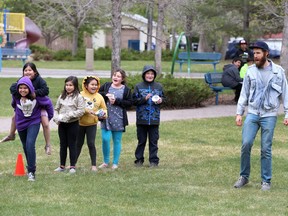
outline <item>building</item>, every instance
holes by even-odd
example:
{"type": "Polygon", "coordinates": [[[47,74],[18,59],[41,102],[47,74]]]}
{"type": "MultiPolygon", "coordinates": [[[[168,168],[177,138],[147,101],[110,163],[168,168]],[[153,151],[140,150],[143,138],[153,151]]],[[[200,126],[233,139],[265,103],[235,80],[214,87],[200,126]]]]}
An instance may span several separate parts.
{"type": "MultiPolygon", "coordinates": [[[[122,18],[121,41],[121,49],[129,48],[140,51],[143,51],[147,49],[147,32],[148,20],[144,17],[140,15],[136,14],[128,14],[122,13],[122,18]]],[[[97,49],[101,47],[112,47],[112,40],[111,27],[109,26],[105,29],[99,30],[92,36],[92,40],[93,48],[97,49]]],[[[153,22],[152,39],[152,45],[153,43],[152,49],[154,48],[156,43],[155,41],[156,35],[156,31],[157,23],[153,22]]]]}

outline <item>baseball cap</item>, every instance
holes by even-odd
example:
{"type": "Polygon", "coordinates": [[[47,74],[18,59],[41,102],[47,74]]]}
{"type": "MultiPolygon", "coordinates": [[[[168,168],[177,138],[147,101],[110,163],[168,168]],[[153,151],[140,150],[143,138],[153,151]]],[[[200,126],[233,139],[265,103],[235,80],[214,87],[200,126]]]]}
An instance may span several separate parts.
{"type": "Polygon", "coordinates": [[[243,44],[247,44],[246,40],[240,40],[239,43],[239,45],[243,44]]]}
{"type": "Polygon", "coordinates": [[[249,48],[254,49],[252,48],[257,48],[262,49],[266,51],[269,51],[269,48],[267,44],[263,41],[256,41],[256,42],[252,44],[249,48]]]}

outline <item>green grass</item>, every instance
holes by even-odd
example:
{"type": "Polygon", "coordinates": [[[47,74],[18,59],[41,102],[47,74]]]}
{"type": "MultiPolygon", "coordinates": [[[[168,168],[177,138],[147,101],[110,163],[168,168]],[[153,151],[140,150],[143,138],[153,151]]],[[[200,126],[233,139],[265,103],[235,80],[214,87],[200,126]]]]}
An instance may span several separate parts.
{"type": "MultiPolygon", "coordinates": [[[[241,141],[241,128],[234,126],[234,117],[183,121],[163,122],[160,127],[159,153],[160,161],[159,168],[151,169],[147,167],[147,148],[145,154],[146,162],[144,168],[137,168],[133,165],[136,142],[136,130],[135,125],[128,126],[123,138],[123,145],[119,171],[100,171],[95,174],[90,171],[90,162],[87,146],[85,145],[78,164],[77,174],[73,175],[52,172],[59,165],[59,142],[57,132],[52,132],[53,151],[51,156],[46,156],[43,148],[44,139],[42,133],[39,134],[37,144],[37,171],[36,182],[27,182],[27,177],[17,177],[13,176],[17,154],[22,151],[19,138],[12,142],[1,144],[0,153],[0,182],[1,188],[0,207],[1,215],[134,215],[232,215],[288,215],[287,198],[288,198],[287,179],[288,175],[287,166],[288,149],[287,144],[287,130],[282,124],[282,116],[279,120],[276,129],[274,141],[273,169],[272,190],[267,192],[260,191],[259,142],[258,135],[252,153],[251,181],[244,189],[234,189],[233,185],[239,174],[239,161],[241,141]]],[[[96,142],[98,166],[102,160],[100,130],[98,132],[96,142]]]]}
{"type": "MultiPolygon", "coordinates": [[[[59,140],[57,131],[52,131],[51,136],[53,147],[52,156],[47,156],[44,152],[44,138],[42,132],[39,134],[36,147],[37,151],[37,165],[36,182],[27,182],[27,177],[13,177],[17,155],[23,152],[19,138],[12,142],[0,144],[0,183],[1,187],[0,206],[0,215],[70,215],[138,215],[142,216],[159,215],[171,216],[178,215],[268,215],[288,215],[288,207],[287,203],[288,193],[287,180],[288,176],[287,161],[288,156],[287,137],[287,128],[282,125],[283,116],[280,116],[276,127],[273,146],[273,175],[271,191],[265,192],[260,191],[260,163],[259,135],[257,136],[252,153],[252,162],[250,183],[244,188],[239,190],[232,187],[238,177],[240,164],[241,128],[235,126],[234,117],[165,122],[161,122],[160,131],[159,150],[160,164],[159,168],[149,169],[147,165],[148,148],[145,153],[146,162],[144,168],[135,168],[133,163],[134,159],[134,152],[137,142],[135,125],[128,126],[126,132],[123,136],[123,145],[120,162],[120,168],[116,171],[100,171],[95,174],[90,171],[90,161],[86,143],[80,157],[76,175],[69,175],[65,173],[54,173],[53,171],[59,164],[59,140]]],[[[1,103],[0,110],[0,116],[11,116],[13,111],[10,105],[11,97],[9,91],[10,84],[16,81],[16,78],[0,78],[1,91],[0,96],[1,103]]],[[[56,79],[48,78],[47,82],[50,89],[50,96],[54,104],[63,87],[63,79],[56,79]]],[[[102,161],[101,138],[100,128],[98,128],[96,142],[98,166],[102,161]]],[[[0,134],[1,138],[7,134],[0,134]]]]}
{"type": "MultiPolygon", "coordinates": [[[[38,68],[59,69],[85,69],[85,61],[57,61],[49,62],[43,61],[36,61],[35,63],[38,68]]],[[[133,71],[142,71],[144,65],[149,64],[154,65],[154,61],[121,61],[121,66],[126,72],[133,71]]],[[[94,70],[106,70],[111,71],[111,61],[106,61],[98,60],[94,62],[94,70]]],[[[213,71],[213,65],[203,65],[191,65],[191,72],[203,72],[213,71]]],[[[3,60],[3,67],[8,67],[12,68],[16,67],[22,67],[22,61],[7,60],[3,60]]],[[[171,71],[172,62],[162,61],[162,71],[165,72],[170,73],[171,71]]],[[[216,67],[217,71],[222,71],[224,64],[232,63],[229,59],[225,61],[221,61],[216,67]]],[[[179,64],[175,63],[174,72],[179,72],[179,64]]],[[[182,71],[187,73],[187,64],[184,64],[182,71]]]]}

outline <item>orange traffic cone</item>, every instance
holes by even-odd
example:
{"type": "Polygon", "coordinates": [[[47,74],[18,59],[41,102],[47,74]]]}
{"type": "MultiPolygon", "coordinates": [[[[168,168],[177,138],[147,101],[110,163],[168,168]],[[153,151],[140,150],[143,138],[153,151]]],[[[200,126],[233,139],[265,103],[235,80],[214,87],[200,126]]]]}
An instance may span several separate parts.
{"type": "Polygon", "coordinates": [[[14,176],[22,176],[26,175],[25,171],[24,166],[23,158],[21,153],[19,153],[17,158],[16,165],[15,169],[14,176]]]}

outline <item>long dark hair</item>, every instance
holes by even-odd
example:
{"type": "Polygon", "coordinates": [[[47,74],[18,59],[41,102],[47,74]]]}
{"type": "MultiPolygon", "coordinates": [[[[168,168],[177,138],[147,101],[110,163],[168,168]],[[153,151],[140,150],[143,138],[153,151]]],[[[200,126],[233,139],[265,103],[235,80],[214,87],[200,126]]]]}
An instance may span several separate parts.
{"type": "Polygon", "coordinates": [[[67,95],[66,88],[66,83],[70,81],[71,81],[74,87],[74,91],[72,92],[72,96],[74,97],[78,95],[80,92],[78,82],[78,78],[75,76],[70,76],[66,78],[64,82],[64,88],[61,95],[61,99],[65,99],[67,95]]]}
{"type": "Polygon", "coordinates": [[[39,73],[37,69],[35,64],[31,62],[26,63],[23,67],[23,74],[24,72],[24,71],[29,65],[33,71],[34,71],[36,75],[39,75],[39,73]]]}

